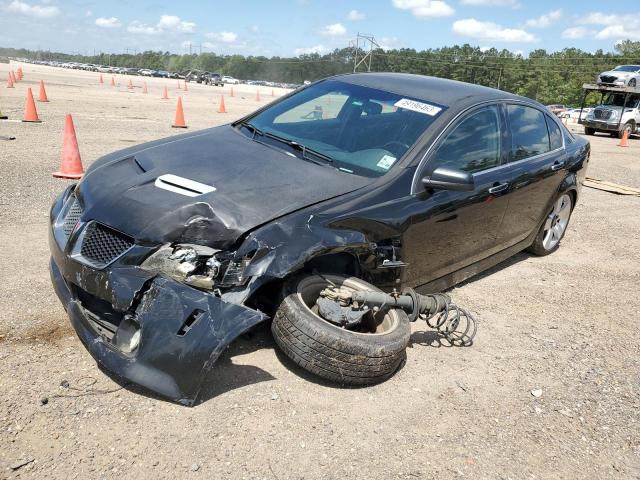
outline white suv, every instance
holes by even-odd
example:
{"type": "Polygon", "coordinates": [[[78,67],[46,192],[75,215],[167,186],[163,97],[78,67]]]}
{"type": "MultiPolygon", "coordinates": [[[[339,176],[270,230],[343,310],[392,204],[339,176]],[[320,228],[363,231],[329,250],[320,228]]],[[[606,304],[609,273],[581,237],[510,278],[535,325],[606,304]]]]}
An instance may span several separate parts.
{"type": "Polygon", "coordinates": [[[633,87],[640,86],[640,65],[621,65],[612,70],[601,73],[596,80],[598,84],[610,84],[618,86],[628,86],[633,87]]]}

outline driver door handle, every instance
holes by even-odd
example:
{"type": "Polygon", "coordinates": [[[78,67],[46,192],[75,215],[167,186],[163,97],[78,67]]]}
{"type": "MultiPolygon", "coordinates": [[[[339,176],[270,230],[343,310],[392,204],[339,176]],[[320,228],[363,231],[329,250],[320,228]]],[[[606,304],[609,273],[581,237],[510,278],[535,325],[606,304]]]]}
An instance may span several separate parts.
{"type": "Polygon", "coordinates": [[[509,184],[507,183],[504,183],[500,184],[496,184],[492,187],[488,189],[489,194],[494,194],[501,193],[505,191],[509,188],[509,184]]]}
{"type": "Polygon", "coordinates": [[[557,171],[564,167],[564,162],[555,162],[551,167],[551,171],[557,171]]]}

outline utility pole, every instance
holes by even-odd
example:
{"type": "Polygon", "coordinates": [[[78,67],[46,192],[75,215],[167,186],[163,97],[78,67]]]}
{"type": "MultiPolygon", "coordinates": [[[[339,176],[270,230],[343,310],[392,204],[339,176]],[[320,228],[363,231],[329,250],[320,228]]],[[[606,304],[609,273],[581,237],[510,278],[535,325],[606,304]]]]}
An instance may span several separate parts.
{"type": "Polygon", "coordinates": [[[373,35],[364,34],[358,33],[356,39],[354,49],[354,67],[353,72],[355,73],[360,65],[364,63],[369,73],[371,70],[373,47],[380,48],[373,35]],[[358,59],[361,47],[365,53],[360,60],[358,59]],[[367,46],[368,48],[368,52],[366,52],[367,46]]]}

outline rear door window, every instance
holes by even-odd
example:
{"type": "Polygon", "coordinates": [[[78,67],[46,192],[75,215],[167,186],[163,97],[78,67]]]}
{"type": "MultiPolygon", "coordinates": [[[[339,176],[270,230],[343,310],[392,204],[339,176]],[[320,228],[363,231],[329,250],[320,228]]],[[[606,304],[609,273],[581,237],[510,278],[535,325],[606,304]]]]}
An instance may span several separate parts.
{"type": "Polygon", "coordinates": [[[550,141],[544,114],[535,108],[522,105],[508,105],[507,108],[509,120],[512,142],[510,154],[510,161],[517,161],[545,153],[550,151],[550,141]]]}

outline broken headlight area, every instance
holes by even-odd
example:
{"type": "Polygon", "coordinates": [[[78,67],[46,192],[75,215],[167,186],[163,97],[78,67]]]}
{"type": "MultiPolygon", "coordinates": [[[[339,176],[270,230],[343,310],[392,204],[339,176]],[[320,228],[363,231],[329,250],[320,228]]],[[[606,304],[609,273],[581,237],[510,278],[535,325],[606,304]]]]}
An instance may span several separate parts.
{"type": "Polygon", "coordinates": [[[237,259],[234,252],[224,252],[205,246],[190,244],[164,245],[142,263],[141,268],[157,274],[162,274],[176,281],[199,289],[210,290],[240,286],[245,285],[249,278],[245,274],[245,270],[255,255],[255,251],[237,259]]]}

